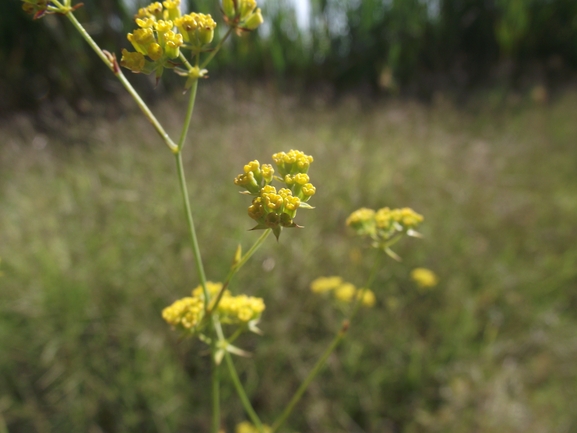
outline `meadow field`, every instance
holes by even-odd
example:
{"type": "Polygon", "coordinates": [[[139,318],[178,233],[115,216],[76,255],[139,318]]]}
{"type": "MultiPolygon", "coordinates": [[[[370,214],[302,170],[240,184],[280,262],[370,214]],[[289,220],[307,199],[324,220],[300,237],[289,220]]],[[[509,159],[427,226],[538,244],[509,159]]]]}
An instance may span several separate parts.
{"type": "MultiPolygon", "coordinates": [[[[460,106],[440,97],[430,106],[411,101],[370,102],[351,97],[332,100],[317,96],[304,99],[275,95],[256,87],[201,86],[185,156],[192,205],[209,280],[223,280],[239,243],[248,248],[259,235],[245,211],[249,203],[232,181],[249,160],[271,163],[271,154],[296,148],[315,157],[309,174],[318,191],[310,203],[317,209],[298,213],[303,229],[285,230],[277,243],[271,236],[235,280],[233,288],[265,299],[267,307],[260,325],[264,336],[246,335],[236,344],[254,353],[252,358],[238,359],[237,366],[255,407],[265,423],[275,418],[340,326],[340,312],[308,289],[312,279],[336,274],[359,286],[364,283],[375,254],[351,235],[345,226],[347,216],[359,207],[411,207],[424,216],[423,239],[406,238],[393,249],[404,259],[399,263],[385,256],[375,282],[376,306],[359,314],[345,340],[303,398],[287,425],[286,432],[341,433],[417,433],[442,432],[509,433],[569,433],[577,431],[577,94],[569,89],[540,104],[523,95],[513,98],[484,97],[460,106]],[[408,276],[415,267],[428,267],[439,276],[439,285],[427,291],[419,290],[408,276]]],[[[160,310],[198,285],[171,154],[131,104],[116,108],[115,116],[85,117],[45,114],[50,131],[38,131],[24,114],[1,120],[0,134],[0,433],[56,432],[135,433],[208,432],[210,397],[206,345],[179,338],[161,318],[160,310]]],[[[231,384],[222,389],[224,429],[230,433],[245,416],[231,384]]],[[[185,111],[181,102],[163,101],[153,109],[175,135],[185,111]]]]}

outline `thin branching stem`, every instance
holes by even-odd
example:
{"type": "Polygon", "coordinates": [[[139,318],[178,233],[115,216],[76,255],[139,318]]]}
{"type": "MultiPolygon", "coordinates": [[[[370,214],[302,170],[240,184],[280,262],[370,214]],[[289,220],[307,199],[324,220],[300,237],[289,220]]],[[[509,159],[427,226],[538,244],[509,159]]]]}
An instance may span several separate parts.
{"type": "Polygon", "coordinates": [[[143,100],[123,74],[114,55],[104,52],[95,42],[76,18],[70,11],[66,16],[84,39],[100,58],[114,74],[135,101],[141,110],[171,151],[176,152],[178,147],[167,133],[143,100]]]}
{"type": "Polygon", "coordinates": [[[341,328],[315,365],[309,374],[301,384],[281,414],[273,424],[271,428],[271,433],[275,433],[284,423],[295,407],[310,384],[321,370],[332,353],[335,350],[346,335],[349,327],[349,322],[346,318],[342,324],[341,328]]]}
{"type": "Polygon", "coordinates": [[[212,312],[216,310],[221,299],[225,291],[228,287],[231,281],[234,276],[240,269],[251,257],[258,249],[264,242],[271,232],[268,228],[257,240],[248,251],[244,254],[239,262],[234,264],[228,274],[220,290],[208,308],[207,316],[211,316],[212,312]]]}
{"type": "Polygon", "coordinates": [[[193,83],[190,89],[189,103],[188,104],[187,111],[185,119],[179,140],[178,145],[178,152],[181,152],[188,132],[192,116],[194,108],[197,90],[198,84],[198,79],[193,82],[193,83]]]}
{"type": "Polygon", "coordinates": [[[312,381],[322,369],[328,358],[339,345],[346,336],[351,323],[353,319],[356,315],[361,304],[363,295],[373,282],[378,270],[379,256],[377,253],[373,266],[366,283],[359,294],[348,315],[343,321],[341,327],[329,345],[315,365],[309,374],[301,384],[281,414],[273,424],[271,429],[271,433],[275,433],[284,423],[312,381]]]}
{"type": "Polygon", "coordinates": [[[234,28],[230,27],[229,28],[227,32],[223,38],[221,39],[217,45],[212,51],[209,56],[205,59],[200,67],[200,69],[204,69],[210,62],[215,56],[222,47],[224,43],[232,33],[233,29],[234,28]]]}
{"type": "MultiPolygon", "coordinates": [[[[257,429],[259,433],[263,432],[262,423],[251,404],[244,388],[238,376],[232,357],[225,347],[222,348],[225,350],[225,359],[230,376],[236,391],[247,414],[257,429]]],[[[216,331],[220,342],[224,342],[225,346],[229,344],[225,338],[220,323],[218,323],[216,327],[216,331]]]]}

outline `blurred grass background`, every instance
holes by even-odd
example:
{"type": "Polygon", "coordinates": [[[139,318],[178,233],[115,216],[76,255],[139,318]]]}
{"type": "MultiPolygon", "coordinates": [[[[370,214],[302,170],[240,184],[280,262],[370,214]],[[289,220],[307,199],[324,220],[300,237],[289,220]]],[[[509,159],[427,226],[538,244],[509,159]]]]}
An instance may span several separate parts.
{"type": "MultiPolygon", "coordinates": [[[[577,314],[577,245],[575,241],[577,214],[576,92],[568,89],[548,104],[523,96],[503,101],[498,92],[456,107],[440,96],[431,107],[408,101],[373,102],[349,96],[337,100],[280,96],[261,87],[202,84],[185,157],[194,215],[210,280],[223,279],[238,242],[247,248],[257,236],[246,213],[247,200],[231,182],[249,159],[270,162],[272,153],[297,147],[316,158],[310,173],[318,192],[311,202],[317,209],[298,213],[303,230],[286,230],[278,243],[271,238],[236,279],[232,289],[263,297],[267,305],[261,325],[264,337],[247,336],[238,343],[256,354],[253,359],[238,359],[238,368],[258,412],[266,423],[277,415],[339,327],[339,313],[309,292],[309,282],[319,276],[338,275],[360,286],[366,280],[373,254],[350,236],[344,226],[345,218],[358,207],[410,206],[424,215],[423,240],[406,239],[395,249],[403,258],[401,264],[386,258],[374,285],[378,306],[361,314],[346,339],[290,418],[288,432],[573,432],[577,430],[577,314]],[[419,292],[407,275],[415,266],[429,267],[440,276],[440,285],[428,292],[419,292]]],[[[138,113],[120,109],[124,114],[112,120],[56,114],[46,120],[55,132],[39,131],[26,115],[15,115],[0,128],[0,342],[0,432],[207,432],[209,394],[205,348],[199,343],[180,340],[160,318],[160,310],[198,285],[186,233],[172,157],[138,113]]],[[[230,385],[223,388],[224,422],[228,432],[244,417],[230,385]]],[[[175,134],[185,109],[176,102],[164,101],[154,109],[175,134]]]]}
{"type": "MultiPolygon", "coordinates": [[[[233,38],[210,66],[210,75],[259,82],[264,79],[276,87],[309,91],[320,86],[341,90],[345,88],[379,95],[402,94],[430,100],[437,91],[452,91],[465,98],[471,90],[488,86],[498,86],[516,91],[525,91],[536,83],[557,89],[574,80],[577,69],[577,2],[569,0],[270,0],[260,2],[265,20],[263,26],[249,37],[233,38]]],[[[90,102],[96,99],[113,100],[124,94],[122,88],[67,21],[53,15],[34,22],[21,11],[21,0],[5,0],[0,18],[0,111],[0,115],[16,108],[37,110],[63,100],[80,112],[91,112],[90,102]]],[[[138,7],[148,4],[150,0],[86,0],[76,14],[89,33],[101,47],[119,56],[123,48],[131,48],[125,34],[134,30],[133,16],[138,7]]],[[[148,100],[154,100],[164,89],[180,89],[180,80],[165,73],[164,83],[155,92],[146,77],[130,74],[135,86],[148,100]]],[[[217,0],[182,0],[183,9],[210,12],[219,24],[216,39],[225,31],[217,0]]]]}

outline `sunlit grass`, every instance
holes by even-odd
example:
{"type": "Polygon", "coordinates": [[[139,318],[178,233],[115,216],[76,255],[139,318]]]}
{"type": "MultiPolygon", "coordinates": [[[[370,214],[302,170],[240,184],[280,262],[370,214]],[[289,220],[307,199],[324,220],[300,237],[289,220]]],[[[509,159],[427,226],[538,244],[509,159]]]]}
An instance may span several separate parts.
{"type": "MultiPolygon", "coordinates": [[[[272,420],[338,328],[339,316],[309,291],[308,284],[318,276],[339,275],[361,287],[372,263],[371,253],[347,234],[343,221],[357,207],[409,206],[425,216],[422,240],[407,240],[395,247],[404,262],[385,261],[374,287],[378,307],[362,314],[347,340],[314,384],[289,424],[301,432],[401,431],[570,432],[577,428],[576,357],[577,249],[574,238],[577,204],[575,92],[545,106],[526,104],[495,109],[468,109],[401,102],[367,105],[352,99],[329,104],[320,100],[303,104],[288,98],[272,98],[254,89],[202,89],[185,157],[195,216],[209,280],[217,281],[225,275],[237,244],[249,245],[259,234],[247,231],[253,224],[246,214],[246,199],[231,182],[249,160],[269,161],[272,153],[297,147],[316,158],[309,174],[318,191],[310,202],[317,210],[298,212],[303,230],[286,230],[278,243],[271,239],[233,283],[244,292],[264,297],[267,307],[261,324],[265,337],[246,336],[239,344],[255,353],[254,359],[239,361],[239,368],[264,422],[272,420]],[[423,294],[408,277],[414,267],[427,267],[439,275],[439,286],[423,294]]],[[[130,115],[114,121],[78,119],[68,133],[41,135],[19,117],[0,129],[0,292],[0,410],[10,431],[165,432],[206,431],[208,398],[204,346],[178,339],[160,318],[161,309],[197,285],[173,167],[173,158],[143,119],[130,115]]],[[[183,113],[166,102],[155,109],[172,129],[183,113]]],[[[243,417],[239,404],[224,404],[228,430],[243,417]]],[[[224,388],[222,397],[227,401],[233,390],[224,388]]]]}

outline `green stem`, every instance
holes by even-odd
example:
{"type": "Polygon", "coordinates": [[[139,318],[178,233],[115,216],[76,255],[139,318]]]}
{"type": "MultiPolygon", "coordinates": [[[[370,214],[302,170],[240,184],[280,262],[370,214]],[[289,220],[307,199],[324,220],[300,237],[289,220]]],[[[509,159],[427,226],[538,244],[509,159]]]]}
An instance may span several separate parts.
{"type": "Polygon", "coordinates": [[[122,73],[119,65],[115,57],[109,53],[105,53],[95,42],[76,18],[70,11],[66,16],[77,30],[83,38],[119,80],[135,101],[143,113],[169,148],[174,152],[178,151],[178,147],[173,141],[136,91],[122,73]]]}
{"type": "Polygon", "coordinates": [[[191,64],[190,64],[186,58],[186,56],[180,50],[179,55],[179,57],[183,63],[184,63],[187,68],[188,71],[190,72],[192,68],[191,64]]]}
{"type": "Polygon", "coordinates": [[[200,69],[204,69],[210,62],[215,56],[222,47],[224,43],[232,33],[233,29],[234,28],[230,27],[225,35],[219,42],[208,57],[205,60],[200,67],[200,69]]]}
{"type": "MultiPolygon", "coordinates": [[[[257,428],[258,432],[262,433],[262,422],[254,410],[239,378],[230,353],[226,349],[226,344],[223,348],[225,351],[225,358],[228,370],[238,395],[245,410],[249,417],[257,428]]],[[[221,324],[218,322],[215,327],[216,332],[219,340],[221,342],[229,343],[224,336],[221,324]]]]}
{"type": "Polygon", "coordinates": [[[235,388],[243,406],[246,412],[259,433],[263,433],[263,428],[262,423],[260,419],[254,410],[247,395],[242,384],[241,383],[237,373],[230,353],[226,352],[225,357],[229,373],[233,382],[235,388]]]}
{"type": "MultiPolygon", "coordinates": [[[[211,380],[212,384],[212,424],[211,433],[219,433],[220,429],[220,366],[214,362],[214,356],[216,344],[211,344],[212,357],[212,370],[211,374],[212,376],[211,380]]],[[[213,341],[215,340],[213,337],[213,341]]]]}
{"type": "Polygon", "coordinates": [[[178,151],[175,155],[177,169],[179,181],[187,224],[189,232],[192,249],[199,280],[203,289],[203,293],[205,298],[205,309],[208,304],[209,296],[206,286],[206,278],[203,264],[194,224],[189,198],[182,158],[182,153],[178,151]]]}
{"type": "Polygon", "coordinates": [[[184,123],[178,143],[178,152],[180,153],[183,147],[189,128],[194,108],[197,90],[198,84],[198,80],[199,79],[195,80],[190,89],[190,96],[185,119],[184,123]]]}
{"type": "Polygon", "coordinates": [[[275,422],[272,427],[271,433],[276,432],[286,420],[312,381],[322,368],[330,355],[338,346],[345,337],[352,321],[356,315],[360,307],[364,293],[366,292],[374,280],[378,271],[379,257],[377,253],[373,266],[366,283],[356,300],[347,317],[343,320],[341,328],[309,374],[298,389],[289,403],[285,408],[283,412],[275,422]]]}
{"type": "Polygon", "coordinates": [[[356,315],[360,307],[365,293],[369,288],[372,284],[376,275],[378,270],[379,260],[379,252],[378,250],[375,256],[375,260],[368,278],[366,283],[361,290],[358,295],[349,313],[347,319],[351,322],[356,315]]]}
{"type": "Polygon", "coordinates": [[[337,348],[340,343],[345,337],[349,327],[350,322],[346,319],[345,319],[342,324],[341,328],[323,354],[304,381],[303,381],[282,413],[273,424],[271,428],[271,433],[276,432],[284,423],[310,384],[320,371],[333,351],[337,348]]]}
{"type": "Polygon", "coordinates": [[[209,308],[205,317],[210,316],[216,309],[225,291],[228,287],[233,277],[258,249],[264,242],[271,232],[268,228],[259,238],[247,252],[242,257],[240,261],[232,266],[220,290],[217,295],[212,302],[209,308]]]}
{"type": "MultiPolygon", "coordinates": [[[[205,310],[207,309],[210,301],[206,283],[206,278],[193,220],[182,160],[182,152],[178,151],[175,155],[178,175],[185,213],[190,236],[191,245],[199,279],[202,287],[205,301],[205,310]]],[[[212,416],[211,433],[218,433],[220,429],[220,394],[219,390],[220,386],[219,367],[215,361],[215,355],[217,350],[216,339],[214,335],[211,342],[212,380],[212,416]]],[[[211,328],[215,330],[219,325],[218,320],[212,315],[210,318],[211,328]]]]}
{"type": "Polygon", "coordinates": [[[241,260],[232,267],[227,278],[229,281],[251,257],[265,241],[272,231],[271,229],[267,229],[257,240],[249,250],[242,256],[241,260]]]}

